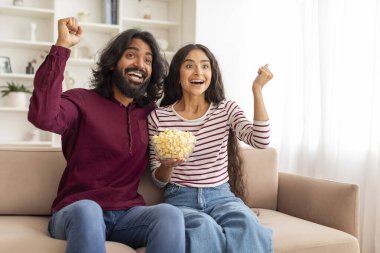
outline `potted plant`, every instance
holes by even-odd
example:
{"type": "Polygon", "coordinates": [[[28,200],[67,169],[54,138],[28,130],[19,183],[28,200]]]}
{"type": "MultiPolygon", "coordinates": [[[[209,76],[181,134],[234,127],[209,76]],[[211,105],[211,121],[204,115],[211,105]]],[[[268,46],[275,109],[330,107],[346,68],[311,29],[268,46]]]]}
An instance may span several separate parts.
{"type": "Polygon", "coordinates": [[[25,108],[27,105],[27,94],[31,94],[32,93],[27,87],[22,84],[11,81],[6,83],[8,85],[4,86],[0,86],[2,88],[1,93],[2,93],[2,97],[7,97],[6,105],[10,107],[18,107],[25,108]]]}

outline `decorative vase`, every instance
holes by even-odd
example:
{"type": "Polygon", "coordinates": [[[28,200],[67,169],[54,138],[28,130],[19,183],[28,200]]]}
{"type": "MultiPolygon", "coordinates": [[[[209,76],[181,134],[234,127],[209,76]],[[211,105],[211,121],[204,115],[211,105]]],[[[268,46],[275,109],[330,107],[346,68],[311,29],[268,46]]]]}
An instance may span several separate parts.
{"type": "Polygon", "coordinates": [[[152,15],[151,7],[148,5],[146,5],[143,10],[143,18],[146,19],[151,19],[151,13],[152,15]]]}
{"type": "Polygon", "coordinates": [[[83,12],[78,12],[77,15],[79,21],[82,22],[88,22],[89,20],[90,12],[82,11],[83,12]]]}
{"type": "Polygon", "coordinates": [[[30,37],[31,41],[36,41],[36,34],[37,24],[35,23],[31,23],[30,25],[31,39],[30,37]]]}
{"type": "Polygon", "coordinates": [[[16,6],[23,6],[24,4],[23,0],[13,0],[13,5],[16,6]]]}
{"type": "Polygon", "coordinates": [[[26,108],[27,106],[27,93],[23,92],[10,92],[7,96],[6,105],[9,107],[22,108],[26,108]]]}

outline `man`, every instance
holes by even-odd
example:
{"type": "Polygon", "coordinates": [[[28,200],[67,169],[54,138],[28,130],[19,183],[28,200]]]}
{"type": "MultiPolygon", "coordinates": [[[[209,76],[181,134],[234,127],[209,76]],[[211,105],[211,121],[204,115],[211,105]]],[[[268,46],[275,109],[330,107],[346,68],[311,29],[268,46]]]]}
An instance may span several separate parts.
{"type": "Polygon", "coordinates": [[[62,84],[65,65],[70,53],[69,48],[79,43],[82,31],[75,18],[65,18],[58,21],[58,40],[35,75],[33,96],[31,97],[28,118],[36,127],[62,135],[62,148],[67,164],[59,185],[57,196],[52,205],[52,215],[49,225],[49,231],[52,237],[67,240],[67,253],[105,253],[105,240],[120,242],[135,248],[146,246],[146,252],[185,252],[184,217],[177,208],[167,204],[161,204],[154,206],[144,206],[144,200],[137,192],[140,179],[148,163],[148,138],[146,117],[154,107],[154,102],[162,95],[162,82],[167,69],[165,62],[160,55],[156,41],[150,33],[132,29],[123,32],[114,38],[103,50],[96,68],[93,72],[92,83],[94,90],[74,89],[62,93],[62,84]]]}

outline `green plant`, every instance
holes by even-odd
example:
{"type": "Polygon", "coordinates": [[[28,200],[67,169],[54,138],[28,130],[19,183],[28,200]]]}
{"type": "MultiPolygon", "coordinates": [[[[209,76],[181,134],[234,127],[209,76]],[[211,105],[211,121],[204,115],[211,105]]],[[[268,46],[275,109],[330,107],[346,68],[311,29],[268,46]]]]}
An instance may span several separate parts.
{"type": "Polygon", "coordinates": [[[32,93],[27,87],[22,84],[16,83],[12,81],[5,83],[8,85],[4,86],[0,86],[2,88],[6,88],[2,90],[1,89],[2,97],[4,97],[10,94],[8,93],[15,92],[22,92],[31,94],[32,93]]]}

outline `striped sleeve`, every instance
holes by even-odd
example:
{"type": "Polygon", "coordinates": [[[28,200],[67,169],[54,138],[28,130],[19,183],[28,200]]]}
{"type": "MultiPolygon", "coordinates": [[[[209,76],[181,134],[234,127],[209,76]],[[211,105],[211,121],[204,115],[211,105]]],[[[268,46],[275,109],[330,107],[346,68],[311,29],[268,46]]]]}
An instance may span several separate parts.
{"type": "Polygon", "coordinates": [[[270,143],[270,127],[269,120],[265,121],[257,121],[255,120],[252,124],[246,117],[242,109],[238,106],[236,102],[232,101],[227,101],[226,108],[228,116],[228,120],[230,125],[237,135],[238,139],[255,148],[264,149],[268,147],[270,143]]]}

